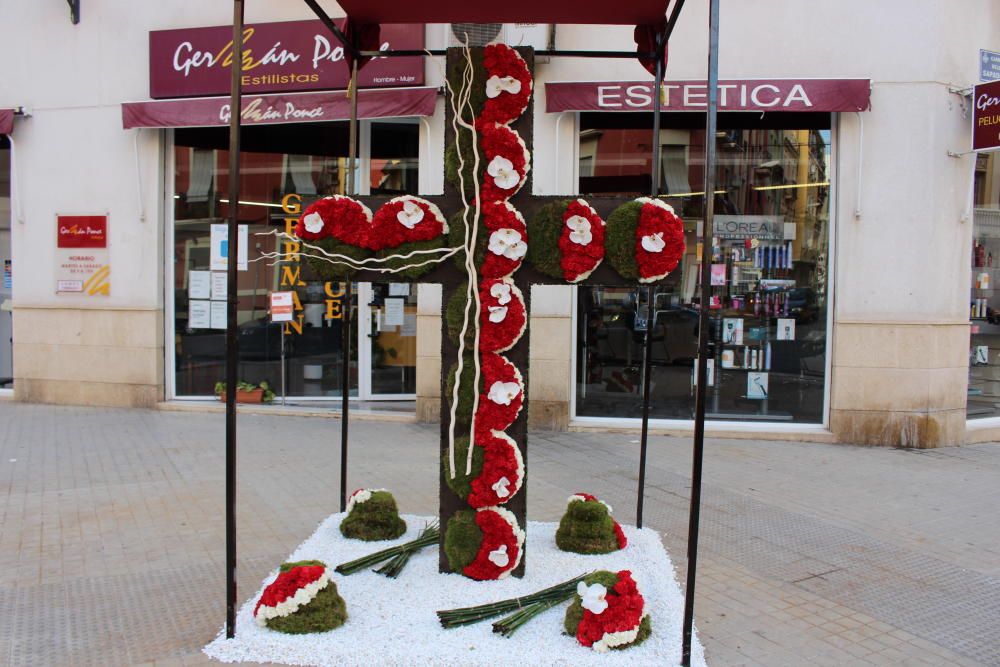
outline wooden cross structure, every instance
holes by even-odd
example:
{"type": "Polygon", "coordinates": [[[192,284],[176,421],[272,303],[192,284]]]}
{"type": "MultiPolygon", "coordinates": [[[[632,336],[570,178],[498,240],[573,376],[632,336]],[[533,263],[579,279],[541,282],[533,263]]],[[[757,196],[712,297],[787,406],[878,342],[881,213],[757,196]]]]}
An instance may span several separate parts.
{"type": "MultiPolygon", "coordinates": [[[[707,343],[707,310],[701,312],[697,376],[695,446],[688,556],[688,575],[683,634],[682,664],[689,664],[693,619],[693,596],[697,551],[697,531],[700,500],[702,447],[704,432],[707,343]]],[[[235,628],[236,591],[235,520],[235,391],[227,394],[227,636],[233,636],[235,628]]],[[[641,528],[650,401],[651,317],[647,316],[643,382],[643,414],[640,447],[637,523],[641,528]]],[[[718,0],[710,0],[707,137],[714,137],[717,107],[718,0]]],[[[671,14],[656,29],[648,49],[637,54],[653,64],[656,91],[661,88],[667,42],[684,2],[676,0],[671,14]]],[[[450,442],[448,369],[457,361],[458,348],[445,329],[442,335],[442,386],[441,455],[447,457],[450,442]]],[[[441,52],[377,52],[360,50],[326,15],[314,0],[304,0],[346,47],[352,67],[352,89],[356,83],[359,60],[376,56],[411,55],[445,55],[441,52]]],[[[413,282],[442,284],[442,304],[447,304],[469,275],[448,258],[413,282]]],[[[232,387],[236,381],[236,252],[231,252],[229,264],[229,310],[227,338],[227,380],[232,387]]],[[[440,466],[441,571],[451,571],[443,547],[449,518],[470,506],[446,485],[447,470],[440,466]]],[[[543,206],[575,196],[532,196],[530,172],[526,184],[508,201],[529,222],[543,206]]],[[[241,44],[244,0],[234,0],[234,53],[232,73],[232,108],[240,109],[241,44]]],[[[564,284],[537,270],[526,260],[511,277],[525,298],[526,320],[530,320],[531,285],[564,284]]],[[[240,114],[233,113],[230,131],[230,201],[239,201],[239,139],[240,114]]],[[[521,371],[524,380],[523,406],[528,407],[530,330],[504,355],[521,371]]],[[[637,281],[624,279],[604,261],[579,286],[638,286],[637,281]]],[[[448,218],[467,207],[457,187],[447,182],[443,196],[420,196],[440,208],[448,218]]],[[[654,95],[652,170],[652,197],[659,195],[660,167],[659,135],[661,95],[654,95]]],[[[345,509],[348,429],[348,397],[345,364],[341,448],[341,511],[345,509]]],[[[515,442],[527,464],[527,409],[523,409],[506,432],[515,442]]],[[[509,126],[521,136],[530,154],[533,143],[533,99],[523,114],[509,126]]],[[[587,197],[586,201],[602,219],[633,198],[587,197]]],[[[513,513],[522,529],[526,524],[527,492],[525,483],[504,507],[513,513]]],[[[349,191],[353,191],[357,129],[356,98],[354,94],[350,133],[349,191]]],[[[707,303],[711,244],[703,242],[701,264],[702,303],[707,303]]],[[[706,192],[714,192],[715,141],[706,141],[706,192]]],[[[611,52],[549,52],[545,55],[608,57],[636,57],[637,53],[611,52]]],[[[390,197],[356,197],[373,211],[384,205],[390,197]]],[[[383,274],[360,270],[351,279],[371,282],[385,278],[383,274]]],[[[711,229],[714,197],[705,198],[705,229],[711,229]]],[[[237,206],[231,207],[230,238],[236,238],[237,206]]],[[[531,554],[526,541],[524,557],[513,575],[521,575],[531,554]]],[[[533,73],[533,51],[518,48],[533,73]]],[[[463,53],[460,49],[447,50],[449,65],[463,53]]],[[[672,284],[678,279],[673,274],[655,285],[672,284]]],[[[649,286],[648,315],[652,312],[653,286],[649,286]]],[[[446,127],[450,127],[454,112],[448,104],[446,127]]],[[[343,331],[349,342],[349,325],[345,320],[343,331]]],[[[451,145],[456,139],[450,132],[446,142],[451,145]]]]}

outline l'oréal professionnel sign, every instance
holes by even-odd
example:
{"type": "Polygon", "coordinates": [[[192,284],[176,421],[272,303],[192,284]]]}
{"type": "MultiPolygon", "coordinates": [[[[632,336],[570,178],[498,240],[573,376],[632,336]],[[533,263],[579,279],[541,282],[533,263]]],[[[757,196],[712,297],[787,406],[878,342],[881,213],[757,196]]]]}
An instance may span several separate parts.
{"type": "MultiPolygon", "coordinates": [[[[347,87],[350,75],[342,47],[320,20],[311,20],[247,25],[243,33],[243,90],[247,93],[260,93],[339,89],[347,87]]],[[[228,26],[153,31],[149,33],[150,53],[150,95],[153,99],[221,95],[229,93],[233,51],[232,28],[228,26]]],[[[420,57],[376,58],[359,71],[359,87],[394,87],[424,84],[424,65],[420,57]]],[[[420,24],[392,24],[381,27],[380,50],[419,50],[424,48],[424,26],[420,24]]]]}

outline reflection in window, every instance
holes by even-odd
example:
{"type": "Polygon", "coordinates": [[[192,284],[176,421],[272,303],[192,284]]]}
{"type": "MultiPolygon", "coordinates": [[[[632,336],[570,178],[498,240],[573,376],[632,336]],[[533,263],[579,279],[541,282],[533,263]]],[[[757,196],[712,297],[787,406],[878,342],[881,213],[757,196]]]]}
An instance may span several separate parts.
{"type": "MultiPolygon", "coordinates": [[[[344,302],[345,285],[316,279],[307,262],[294,260],[273,266],[267,261],[256,261],[269,252],[296,253],[296,244],[278,239],[273,233],[292,229],[304,208],[317,198],[346,192],[347,178],[348,130],[345,122],[243,128],[238,223],[248,226],[248,268],[238,274],[239,380],[255,383],[265,380],[278,392],[283,366],[288,397],[340,397],[344,363],[348,365],[350,393],[357,395],[359,379],[356,333],[349,360],[341,349],[343,315],[350,307],[353,321],[357,323],[357,288],[349,304],[344,302]],[[271,324],[268,315],[268,293],[279,290],[294,291],[295,320],[287,325],[271,324]]],[[[224,303],[226,296],[218,290],[211,264],[212,225],[226,224],[230,215],[227,134],[226,128],[176,129],[174,145],[174,275],[176,396],[212,395],[215,383],[223,379],[225,364],[225,320],[213,315],[212,303],[224,303]]],[[[367,184],[373,194],[417,193],[418,124],[401,121],[372,123],[370,157],[367,184]]],[[[394,368],[392,378],[399,376],[403,390],[413,391],[411,372],[394,368]]]]}
{"type": "MultiPolygon", "coordinates": [[[[710,381],[708,419],[819,423],[823,421],[827,334],[830,137],[830,115],[773,115],[765,120],[722,114],[716,140],[718,155],[710,312],[710,381]]],[[[705,144],[702,115],[672,114],[661,138],[664,199],[676,209],[685,222],[687,253],[668,285],[654,288],[651,320],[647,316],[647,289],[579,288],[576,415],[590,417],[641,417],[643,342],[648,327],[652,336],[652,417],[691,420],[694,410],[694,367],[698,351],[700,257],[705,144]]],[[[641,114],[584,114],[581,118],[581,143],[588,142],[591,159],[586,177],[581,167],[581,192],[645,196],[651,183],[649,118],[641,114]]]]}
{"type": "Polygon", "coordinates": [[[1000,297],[1000,287],[997,283],[1000,278],[1000,165],[994,153],[976,155],[974,190],[974,215],[969,313],[971,322],[970,363],[967,409],[968,418],[1000,417],[1000,297]]]}

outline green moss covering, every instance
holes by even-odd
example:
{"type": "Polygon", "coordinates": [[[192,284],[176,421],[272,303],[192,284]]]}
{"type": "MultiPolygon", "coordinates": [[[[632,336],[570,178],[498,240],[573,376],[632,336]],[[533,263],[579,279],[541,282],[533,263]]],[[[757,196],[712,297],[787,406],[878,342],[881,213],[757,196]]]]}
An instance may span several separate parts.
{"type": "MultiPolygon", "coordinates": [[[[462,212],[456,212],[449,220],[449,230],[448,241],[449,247],[464,247],[466,236],[462,212]]],[[[482,221],[482,216],[480,216],[479,229],[474,255],[476,266],[481,266],[485,258],[490,235],[482,221]]],[[[465,267],[465,253],[460,251],[453,258],[456,267],[464,271],[465,267]]],[[[474,205],[469,208],[469,216],[470,224],[475,213],[474,205]]]]}
{"type": "Polygon", "coordinates": [[[455,572],[460,572],[473,561],[478,553],[483,537],[482,531],[475,523],[475,510],[463,510],[456,513],[449,519],[445,535],[445,552],[451,569],[455,572]]]}
{"type": "Polygon", "coordinates": [[[636,232],[643,203],[632,201],[617,208],[608,218],[606,229],[606,257],[610,265],[624,278],[636,281],[639,277],[638,265],[635,258],[636,248],[636,232]]]}
{"type": "MultiPolygon", "coordinates": [[[[453,128],[449,124],[446,129],[445,174],[447,181],[457,188],[461,185],[458,177],[460,152],[464,160],[464,174],[466,194],[471,198],[477,193],[472,180],[474,157],[470,133],[464,128],[459,128],[459,137],[457,141],[453,134],[453,128]]],[[[486,100],[485,91],[485,83],[488,77],[482,62],[482,48],[474,48],[470,50],[474,68],[470,99],[471,109],[467,106],[459,111],[463,119],[470,122],[481,113],[486,100]]],[[[449,63],[447,74],[453,94],[459,95],[462,84],[466,65],[464,58],[456,58],[449,63]]],[[[481,164],[480,173],[484,171],[485,165],[481,164]]]]}
{"type": "MultiPolygon", "coordinates": [[[[303,634],[325,632],[340,627],[348,618],[345,601],[339,594],[335,583],[331,580],[316,596],[313,600],[294,613],[284,617],[273,618],[266,621],[266,626],[273,630],[288,634],[303,634]]],[[[315,564],[319,562],[302,562],[304,563],[288,564],[282,566],[283,571],[292,566],[306,564],[315,564]]]]}
{"type": "MultiPolygon", "coordinates": [[[[356,269],[350,268],[344,264],[333,264],[327,261],[306,256],[305,260],[317,279],[325,282],[334,281],[340,281],[351,278],[357,273],[356,269]]],[[[315,241],[307,241],[313,245],[318,246],[327,252],[342,255],[358,260],[370,258],[374,254],[368,250],[344,244],[330,237],[315,241]]],[[[308,249],[302,250],[309,253],[308,249]]]]}
{"type": "MultiPolygon", "coordinates": [[[[395,248],[382,250],[377,253],[377,257],[384,258],[399,255],[405,255],[418,250],[428,250],[446,247],[445,236],[430,240],[405,243],[395,248]]],[[[405,259],[393,259],[379,266],[383,268],[395,268],[408,265],[417,264],[434,259],[439,259],[441,255],[431,254],[421,254],[405,259]]],[[[394,274],[390,276],[399,276],[410,279],[416,279],[433,270],[440,262],[434,262],[417,267],[409,268],[394,274]]]]}
{"type": "Polygon", "coordinates": [[[584,554],[603,554],[620,550],[614,528],[614,522],[606,506],[598,502],[586,502],[577,500],[569,504],[556,532],[556,543],[561,550],[584,554]]]}
{"type": "Polygon", "coordinates": [[[369,541],[388,540],[398,538],[406,531],[406,523],[399,516],[395,498],[387,491],[375,491],[368,501],[355,505],[348,516],[341,522],[340,531],[347,538],[369,541]]]}
{"type": "MultiPolygon", "coordinates": [[[[459,390],[458,409],[456,415],[458,425],[467,425],[471,423],[473,400],[473,379],[474,373],[472,357],[471,353],[465,355],[463,367],[462,382],[459,390]]],[[[446,405],[450,411],[457,370],[457,363],[454,363],[449,370],[446,383],[446,405]]]]}
{"type": "Polygon", "coordinates": [[[302,561],[283,563],[279,568],[280,572],[285,572],[298,567],[321,566],[325,568],[327,567],[324,562],[316,560],[308,560],[302,561]]]}
{"type": "MultiPolygon", "coordinates": [[[[465,306],[467,302],[467,282],[462,282],[449,300],[445,308],[445,317],[448,337],[456,346],[460,336],[465,314],[465,306]]],[[[468,346],[474,342],[475,332],[474,312],[469,312],[469,323],[466,333],[466,340],[468,346]]]]}
{"type": "MultiPolygon", "coordinates": [[[[567,610],[564,619],[564,629],[566,634],[575,637],[579,625],[583,618],[582,598],[574,593],[573,601],[567,610]]],[[[599,583],[605,586],[608,590],[612,589],[617,580],[617,574],[609,571],[598,571],[585,578],[586,585],[591,585],[599,583]]],[[[641,620],[638,634],[635,641],[629,644],[613,647],[612,650],[622,650],[639,644],[646,640],[651,634],[651,621],[648,615],[641,620]]]]}
{"type": "Polygon", "coordinates": [[[527,222],[529,242],[527,256],[527,261],[543,274],[559,279],[563,279],[558,243],[562,232],[564,214],[571,201],[567,199],[549,203],[539,209],[533,218],[527,222]]]}
{"type": "Polygon", "coordinates": [[[442,458],[442,466],[446,483],[450,489],[463,499],[468,497],[471,492],[471,481],[480,475],[483,467],[484,451],[482,447],[475,447],[473,451],[473,466],[471,475],[465,474],[469,442],[469,437],[456,438],[455,445],[455,454],[456,474],[455,478],[451,478],[448,454],[444,454],[442,458]]]}

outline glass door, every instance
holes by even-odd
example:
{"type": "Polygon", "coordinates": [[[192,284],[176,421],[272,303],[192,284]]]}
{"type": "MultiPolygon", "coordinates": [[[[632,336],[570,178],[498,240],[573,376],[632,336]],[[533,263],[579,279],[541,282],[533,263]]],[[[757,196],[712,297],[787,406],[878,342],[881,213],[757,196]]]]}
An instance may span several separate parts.
{"type": "Polygon", "coordinates": [[[359,287],[359,304],[362,304],[358,335],[361,375],[360,379],[361,397],[368,400],[414,400],[416,389],[416,350],[417,286],[404,283],[362,283],[359,287]]]}

